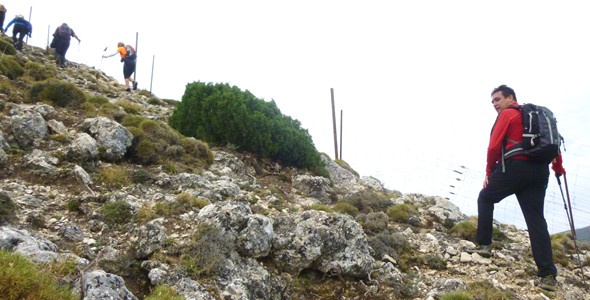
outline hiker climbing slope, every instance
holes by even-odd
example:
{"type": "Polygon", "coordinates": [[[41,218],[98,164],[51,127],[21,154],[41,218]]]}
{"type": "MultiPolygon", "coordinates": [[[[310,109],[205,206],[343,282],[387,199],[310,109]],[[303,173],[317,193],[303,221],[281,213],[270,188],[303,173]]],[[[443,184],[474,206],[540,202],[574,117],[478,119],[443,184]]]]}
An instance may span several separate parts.
{"type": "Polygon", "coordinates": [[[4,36],[4,23],[7,10],[5,6],[1,4],[0,5],[0,31],[4,36]]]}
{"type": "Polygon", "coordinates": [[[32,27],[31,23],[24,19],[23,15],[16,15],[14,19],[8,23],[4,31],[7,31],[14,23],[13,34],[13,42],[15,45],[17,50],[22,51],[23,41],[26,34],[31,38],[32,32],[32,27]],[[17,40],[17,35],[19,36],[17,40]]]}
{"type": "Polygon", "coordinates": [[[70,45],[71,36],[77,39],[80,44],[80,40],[81,41],[72,28],[71,28],[65,23],[57,28],[53,35],[53,39],[50,46],[56,50],[56,64],[61,67],[65,67],[65,56],[70,45]]]}
{"type": "Polygon", "coordinates": [[[102,55],[103,59],[104,58],[112,57],[119,53],[122,62],[124,63],[123,70],[124,77],[125,79],[126,91],[129,92],[131,91],[129,85],[131,81],[133,84],[133,90],[136,90],[138,83],[131,78],[131,75],[135,72],[136,66],[136,58],[137,58],[135,50],[132,46],[119,42],[118,45],[117,52],[110,55],[102,55]]]}

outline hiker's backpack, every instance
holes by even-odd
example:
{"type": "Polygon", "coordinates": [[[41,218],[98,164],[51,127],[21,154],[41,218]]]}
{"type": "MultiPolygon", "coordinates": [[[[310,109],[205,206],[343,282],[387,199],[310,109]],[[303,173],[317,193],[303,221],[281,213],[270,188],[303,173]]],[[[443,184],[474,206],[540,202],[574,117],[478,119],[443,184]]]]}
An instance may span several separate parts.
{"type": "Polygon", "coordinates": [[[546,107],[526,103],[516,107],[512,106],[508,108],[520,109],[523,126],[523,131],[522,142],[516,144],[505,150],[504,158],[508,158],[517,155],[524,155],[536,160],[550,163],[553,159],[557,157],[560,152],[560,147],[563,140],[557,129],[557,121],[552,112],[546,107]]]}
{"type": "Polygon", "coordinates": [[[57,33],[60,39],[70,39],[71,35],[71,30],[68,26],[64,26],[62,25],[57,29],[57,33]]]}
{"type": "Polygon", "coordinates": [[[131,46],[130,45],[126,45],[125,47],[126,51],[125,58],[128,58],[135,59],[136,55],[135,49],[131,46]]]}

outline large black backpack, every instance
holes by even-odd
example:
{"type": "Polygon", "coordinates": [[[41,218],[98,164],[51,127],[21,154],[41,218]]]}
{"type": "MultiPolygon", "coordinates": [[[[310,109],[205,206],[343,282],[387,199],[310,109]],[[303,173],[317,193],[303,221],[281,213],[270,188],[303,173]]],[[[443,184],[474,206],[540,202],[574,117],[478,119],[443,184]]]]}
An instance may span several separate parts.
{"type": "Polygon", "coordinates": [[[560,152],[561,143],[563,140],[562,136],[558,132],[556,119],[553,113],[547,108],[529,103],[514,107],[512,106],[508,108],[520,109],[524,129],[522,138],[522,142],[516,144],[505,150],[504,154],[504,158],[508,158],[517,155],[524,155],[536,160],[550,163],[560,152]]]}

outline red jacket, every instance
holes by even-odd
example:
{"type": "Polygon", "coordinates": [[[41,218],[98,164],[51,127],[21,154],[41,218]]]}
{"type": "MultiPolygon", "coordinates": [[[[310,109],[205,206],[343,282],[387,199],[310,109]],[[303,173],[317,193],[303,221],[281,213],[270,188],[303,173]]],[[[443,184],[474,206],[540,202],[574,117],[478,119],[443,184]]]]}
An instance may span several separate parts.
{"type": "MultiPolygon", "coordinates": [[[[503,142],[506,137],[506,149],[522,141],[523,127],[520,110],[506,108],[499,113],[491,133],[487,154],[486,176],[489,176],[492,172],[494,165],[502,159],[502,152],[503,142]]],[[[552,169],[558,174],[565,174],[565,170],[563,168],[561,154],[553,162],[552,169]]],[[[515,159],[524,160],[530,159],[528,157],[521,155],[511,157],[515,159]]]]}

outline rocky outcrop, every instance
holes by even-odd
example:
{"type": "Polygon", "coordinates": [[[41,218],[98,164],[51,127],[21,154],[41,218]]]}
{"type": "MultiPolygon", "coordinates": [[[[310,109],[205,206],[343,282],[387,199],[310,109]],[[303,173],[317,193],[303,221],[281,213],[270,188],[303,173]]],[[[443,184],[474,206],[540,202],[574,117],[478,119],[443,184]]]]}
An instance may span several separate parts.
{"type": "Polygon", "coordinates": [[[98,117],[84,120],[80,127],[81,130],[88,133],[97,141],[99,146],[104,148],[104,153],[102,154],[105,160],[112,161],[120,161],[126,153],[132,142],[133,136],[125,127],[113,120],[103,117],[98,117]]]}

